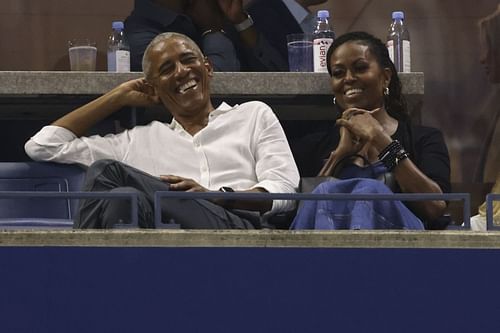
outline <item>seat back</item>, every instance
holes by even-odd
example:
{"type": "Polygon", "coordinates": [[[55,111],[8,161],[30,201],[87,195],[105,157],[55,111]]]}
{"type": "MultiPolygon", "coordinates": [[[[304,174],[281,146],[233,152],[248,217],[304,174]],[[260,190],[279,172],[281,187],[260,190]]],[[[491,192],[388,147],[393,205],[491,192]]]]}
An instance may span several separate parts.
{"type": "MultiPolygon", "coordinates": [[[[0,167],[0,191],[31,191],[36,192],[40,191],[65,192],[80,191],[84,180],[85,171],[81,166],[41,162],[1,162],[0,167]]],[[[71,226],[79,201],[75,199],[43,198],[0,198],[0,225],[8,225],[12,223],[19,225],[49,225],[63,223],[71,226]]]]}

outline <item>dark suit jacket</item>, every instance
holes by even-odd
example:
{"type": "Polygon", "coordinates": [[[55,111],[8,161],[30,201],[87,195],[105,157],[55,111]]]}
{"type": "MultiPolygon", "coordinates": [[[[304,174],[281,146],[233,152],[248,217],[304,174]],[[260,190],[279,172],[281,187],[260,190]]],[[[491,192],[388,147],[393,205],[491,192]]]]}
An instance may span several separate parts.
{"type": "Polygon", "coordinates": [[[295,19],[286,6],[281,0],[255,0],[248,5],[247,10],[254,20],[256,28],[264,35],[271,45],[275,47],[284,59],[288,59],[286,35],[293,33],[301,33],[303,32],[299,24],[295,19]]]}
{"type": "Polygon", "coordinates": [[[256,46],[252,49],[247,48],[241,41],[239,35],[231,24],[224,26],[225,34],[211,34],[203,39],[201,33],[188,16],[174,12],[154,4],[149,0],[135,0],[134,9],[125,21],[125,32],[130,45],[131,55],[131,69],[135,71],[142,70],[142,57],[147,46],[156,35],[168,31],[182,33],[194,40],[200,47],[204,53],[213,63],[215,70],[222,71],[238,71],[238,66],[240,71],[280,71],[288,69],[286,54],[282,56],[258,30],[259,37],[256,46]]]}

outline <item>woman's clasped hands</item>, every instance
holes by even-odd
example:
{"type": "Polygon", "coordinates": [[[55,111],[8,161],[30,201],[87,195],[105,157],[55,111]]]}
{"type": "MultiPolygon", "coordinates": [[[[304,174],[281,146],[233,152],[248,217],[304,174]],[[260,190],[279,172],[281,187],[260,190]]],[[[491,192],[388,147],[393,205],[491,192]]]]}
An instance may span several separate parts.
{"type": "Polygon", "coordinates": [[[383,109],[379,108],[372,110],[367,110],[356,108],[349,108],[342,113],[342,117],[337,120],[337,125],[340,126],[340,141],[337,150],[340,149],[346,153],[355,154],[359,152],[370,143],[378,136],[385,132],[383,127],[376,118],[377,113],[383,109]]]}

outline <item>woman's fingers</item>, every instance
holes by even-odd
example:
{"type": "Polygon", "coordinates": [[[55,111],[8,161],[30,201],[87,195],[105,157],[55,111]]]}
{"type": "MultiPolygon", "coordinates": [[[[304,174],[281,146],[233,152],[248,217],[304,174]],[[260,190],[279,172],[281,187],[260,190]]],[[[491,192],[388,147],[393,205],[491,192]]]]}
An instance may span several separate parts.
{"type": "Polygon", "coordinates": [[[348,120],[352,118],[352,117],[356,115],[365,113],[369,112],[369,111],[362,109],[354,108],[351,108],[344,110],[342,114],[342,119],[346,119],[348,120]]]}

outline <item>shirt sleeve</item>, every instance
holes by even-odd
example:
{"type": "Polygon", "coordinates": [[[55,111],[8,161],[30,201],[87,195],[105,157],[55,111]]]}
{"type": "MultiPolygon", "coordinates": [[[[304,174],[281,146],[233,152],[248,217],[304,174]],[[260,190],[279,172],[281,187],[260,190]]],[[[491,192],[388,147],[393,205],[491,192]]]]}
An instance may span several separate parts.
{"type": "Polygon", "coordinates": [[[130,142],[130,137],[127,130],[119,134],[102,137],[97,135],[89,137],[82,137],[78,138],[74,133],[62,127],[50,125],[44,127],[29,140],[25,145],[25,150],[29,157],[36,161],[49,161],[61,163],[76,163],[87,166],[100,159],[112,159],[122,161],[126,155],[130,142]]]}
{"type": "Polygon", "coordinates": [[[234,46],[230,39],[222,32],[214,31],[204,35],[202,39],[202,50],[205,56],[207,56],[211,61],[215,71],[236,72],[240,71],[240,63],[234,46]]]}
{"type": "Polygon", "coordinates": [[[415,142],[415,148],[419,157],[416,163],[420,170],[427,176],[436,182],[440,187],[444,194],[451,191],[450,178],[450,161],[447,147],[442,134],[439,130],[428,127],[421,127],[420,129],[422,132],[415,142]]]}
{"type": "MultiPolygon", "coordinates": [[[[268,105],[259,102],[262,108],[262,113],[258,118],[259,123],[257,127],[258,129],[257,140],[255,144],[256,172],[258,183],[252,187],[261,187],[272,193],[295,193],[299,184],[299,174],[284,132],[277,118],[268,105]]],[[[274,200],[271,213],[275,213],[283,211],[288,211],[294,209],[294,202],[287,200],[274,200]]]]}

